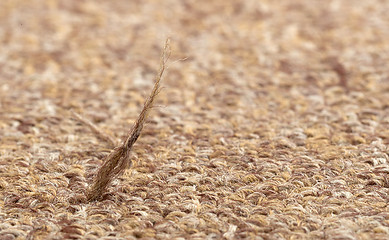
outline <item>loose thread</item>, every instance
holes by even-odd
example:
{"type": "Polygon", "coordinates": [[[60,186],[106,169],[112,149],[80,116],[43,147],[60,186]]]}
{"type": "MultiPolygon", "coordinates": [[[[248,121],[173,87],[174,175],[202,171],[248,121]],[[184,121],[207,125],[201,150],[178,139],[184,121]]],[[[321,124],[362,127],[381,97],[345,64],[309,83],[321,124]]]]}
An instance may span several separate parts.
{"type": "Polygon", "coordinates": [[[160,59],[160,65],[159,70],[155,78],[155,83],[150,95],[145,102],[142,110],[123,144],[115,148],[105,159],[103,164],[98,171],[91,188],[87,191],[86,196],[88,201],[100,200],[102,196],[113,179],[123,173],[125,169],[131,166],[130,156],[130,152],[134,144],[140,136],[143,127],[152,107],[156,97],[160,91],[160,82],[166,69],[166,64],[170,56],[171,52],[169,39],[167,39],[160,59]]]}

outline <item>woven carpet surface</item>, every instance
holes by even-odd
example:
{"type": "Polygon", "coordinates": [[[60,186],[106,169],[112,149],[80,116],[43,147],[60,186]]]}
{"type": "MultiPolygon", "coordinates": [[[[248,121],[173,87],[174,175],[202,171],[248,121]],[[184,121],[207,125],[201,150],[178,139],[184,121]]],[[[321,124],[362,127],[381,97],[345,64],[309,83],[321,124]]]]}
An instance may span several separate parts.
{"type": "Polygon", "coordinates": [[[388,164],[389,124],[389,0],[367,0],[220,1],[214,0],[200,1],[52,0],[0,0],[0,239],[312,239],[389,239],[389,168],[388,164]],[[119,142],[126,136],[152,88],[166,37],[170,37],[172,52],[167,73],[162,82],[162,89],[142,134],[132,151],[133,166],[111,183],[101,201],[85,202],[85,193],[103,160],[113,149],[87,126],[74,118],[71,111],[78,113],[119,142]]]}

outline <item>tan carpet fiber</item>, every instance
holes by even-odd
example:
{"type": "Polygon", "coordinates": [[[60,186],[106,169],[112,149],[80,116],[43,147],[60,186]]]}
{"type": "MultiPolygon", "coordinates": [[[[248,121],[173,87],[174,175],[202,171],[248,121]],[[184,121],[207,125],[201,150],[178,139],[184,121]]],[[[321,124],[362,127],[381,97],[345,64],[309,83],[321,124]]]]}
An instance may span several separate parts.
{"type": "Polygon", "coordinates": [[[389,239],[389,155],[389,0],[360,0],[226,1],[209,0],[205,1],[67,0],[0,0],[0,239],[331,239],[389,239]],[[113,148],[72,116],[71,110],[80,114],[118,141],[126,136],[152,88],[154,76],[158,70],[160,53],[167,37],[171,38],[172,54],[162,90],[140,138],[133,148],[132,156],[133,166],[111,184],[102,201],[87,203],[84,195],[103,159],[113,148]]]}

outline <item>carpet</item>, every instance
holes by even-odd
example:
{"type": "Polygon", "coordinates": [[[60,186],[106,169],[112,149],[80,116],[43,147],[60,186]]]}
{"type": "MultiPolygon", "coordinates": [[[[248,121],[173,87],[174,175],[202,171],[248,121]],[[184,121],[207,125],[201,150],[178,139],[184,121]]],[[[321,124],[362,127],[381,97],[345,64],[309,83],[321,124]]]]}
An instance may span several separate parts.
{"type": "Polygon", "coordinates": [[[377,0],[344,1],[338,0],[248,1],[174,1],[30,0],[1,0],[0,8],[0,239],[309,239],[389,239],[389,233],[389,157],[388,153],[389,135],[389,2],[377,0]],[[99,201],[85,201],[85,194],[104,159],[114,147],[74,116],[73,111],[93,123],[99,130],[119,143],[125,139],[151,90],[158,70],[160,57],[166,38],[170,39],[172,50],[166,73],[161,82],[162,88],[140,137],[131,151],[132,166],[113,181],[99,201]]]}

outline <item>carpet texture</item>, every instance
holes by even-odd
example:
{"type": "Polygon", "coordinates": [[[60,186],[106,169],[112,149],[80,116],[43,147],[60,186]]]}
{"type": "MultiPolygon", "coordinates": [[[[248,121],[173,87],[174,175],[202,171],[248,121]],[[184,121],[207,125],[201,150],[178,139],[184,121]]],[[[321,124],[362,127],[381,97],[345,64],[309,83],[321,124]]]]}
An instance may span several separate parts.
{"type": "Polygon", "coordinates": [[[324,239],[389,239],[389,153],[389,1],[367,0],[220,1],[216,0],[199,1],[53,0],[0,0],[0,239],[324,239]],[[168,36],[171,40],[172,53],[166,75],[161,83],[162,89],[142,134],[132,151],[132,167],[112,183],[100,201],[85,202],[85,193],[104,159],[112,150],[111,143],[102,139],[72,115],[73,111],[88,119],[119,143],[125,138],[152,88],[164,42],[168,36]]]}

